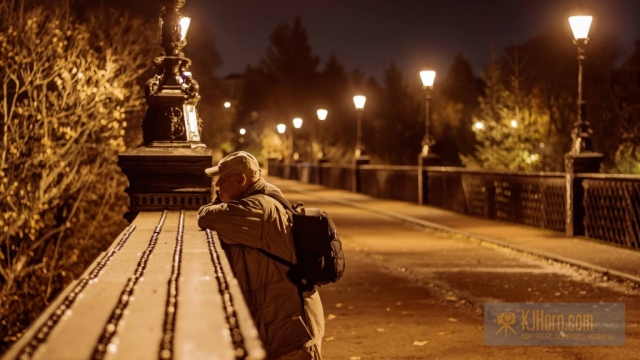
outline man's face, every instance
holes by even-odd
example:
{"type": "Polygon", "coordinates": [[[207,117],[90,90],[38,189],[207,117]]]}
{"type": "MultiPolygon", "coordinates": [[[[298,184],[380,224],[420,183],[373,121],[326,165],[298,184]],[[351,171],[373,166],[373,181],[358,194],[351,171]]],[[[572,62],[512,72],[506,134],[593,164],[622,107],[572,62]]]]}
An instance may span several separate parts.
{"type": "Polygon", "coordinates": [[[238,200],[238,198],[244,190],[245,177],[241,174],[227,172],[222,174],[221,174],[216,182],[216,186],[218,187],[220,194],[220,198],[223,202],[227,202],[233,200],[238,200]]]}

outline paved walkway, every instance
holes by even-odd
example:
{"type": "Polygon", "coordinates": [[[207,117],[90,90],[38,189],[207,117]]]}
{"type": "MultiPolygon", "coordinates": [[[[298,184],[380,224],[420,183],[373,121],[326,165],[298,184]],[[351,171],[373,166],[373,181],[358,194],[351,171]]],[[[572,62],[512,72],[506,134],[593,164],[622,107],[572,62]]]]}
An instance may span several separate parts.
{"type": "Polygon", "coordinates": [[[611,278],[640,286],[640,251],[628,249],[582,237],[566,237],[562,233],[511,223],[468,216],[433,207],[392,200],[374,198],[366,195],[283,179],[272,177],[267,179],[282,189],[286,197],[295,203],[297,193],[306,193],[348,206],[355,207],[396,218],[417,225],[439,229],[445,231],[454,232],[480,240],[576,266],[611,278]]]}

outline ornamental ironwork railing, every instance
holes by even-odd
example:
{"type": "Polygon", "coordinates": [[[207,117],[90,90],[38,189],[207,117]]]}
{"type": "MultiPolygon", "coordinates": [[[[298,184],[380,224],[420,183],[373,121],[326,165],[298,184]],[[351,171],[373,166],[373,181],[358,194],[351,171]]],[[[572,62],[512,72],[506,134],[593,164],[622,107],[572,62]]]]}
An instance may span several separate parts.
{"type": "Polygon", "coordinates": [[[293,165],[269,161],[269,175],[290,179],[295,179],[289,174],[300,174],[301,171],[317,175],[294,178],[303,182],[320,184],[328,187],[350,190],[377,197],[419,203],[419,194],[423,193],[422,203],[463,214],[491,219],[518,223],[571,234],[582,235],[634,249],[640,248],[640,175],[578,174],[572,176],[559,172],[517,172],[473,170],[451,167],[437,167],[399,166],[358,164],[348,165],[301,163],[293,165]],[[569,230],[574,222],[581,231],[569,230]],[[575,199],[575,204],[567,204],[567,198],[575,199]],[[421,170],[425,180],[420,181],[418,175],[421,170]],[[423,184],[422,192],[418,191],[419,181],[423,184]]]}

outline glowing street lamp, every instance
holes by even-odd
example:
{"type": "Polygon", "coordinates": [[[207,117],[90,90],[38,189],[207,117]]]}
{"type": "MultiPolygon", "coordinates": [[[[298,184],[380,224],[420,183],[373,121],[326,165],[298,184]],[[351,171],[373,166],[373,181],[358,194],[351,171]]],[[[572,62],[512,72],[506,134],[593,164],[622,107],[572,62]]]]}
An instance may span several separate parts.
{"type": "Polygon", "coordinates": [[[318,109],[317,112],[317,116],[320,121],[322,121],[326,120],[328,114],[328,110],[324,109],[318,109]]]}
{"type": "MultiPolygon", "coordinates": [[[[317,157],[318,161],[323,162],[324,160],[325,162],[323,148],[324,150],[324,130],[322,125],[320,125],[319,128],[319,136],[320,140],[319,141],[319,145],[320,149],[318,151],[317,157]]],[[[319,109],[316,111],[318,119],[321,123],[325,121],[328,115],[328,110],[324,109],[319,109]]]]}
{"type": "Polygon", "coordinates": [[[281,123],[277,125],[277,130],[279,134],[284,134],[286,130],[286,125],[281,123]]]}
{"type": "Polygon", "coordinates": [[[426,93],[425,108],[425,133],[424,138],[422,144],[422,151],[421,156],[426,157],[430,154],[430,149],[435,143],[431,135],[430,126],[431,109],[430,105],[431,101],[431,91],[433,87],[436,75],[436,72],[432,70],[424,70],[420,72],[420,77],[422,81],[423,87],[426,93]]]}
{"type": "Polygon", "coordinates": [[[366,101],[366,96],[361,95],[357,95],[353,97],[354,104],[357,111],[357,138],[355,152],[355,157],[359,158],[364,155],[365,148],[362,142],[362,124],[361,126],[362,118],[362,113],[364,109],[366,101]]]}
{"type": "Polygon", "coordinates": [[[589,40],[588,35],[593,17],[582,15],[569,17],[569,21],[574,37],[574,42],[577,46],[578,50],[578,55],[577,57],[579,66],[578,73],[578,88],[577,111],[577,120],[572,131],[572,136],[573,140],[570,153],[577,154],[594,151],[590,136],[592,132],[589,122],[584,119],[585,113],[585,103],[583,99],[582,89],[583,67],[583,61],[585,58],[585,47],[589,40]]]}
{"type": "MultiPolygon", "coordinates": [[[[293,157],[294,161],[298,161],[299,157],[299,153],[295,150],[295,131],[292,131],[292,143],[293,157]]],[[[294,118],[292,122],[295,129],[300,129],[302,125],[303,121],[301,118],[294,118]]]]}
{"type": "Polygon", "coordinates": [[[241,135],[245,135],[246,133],[246,129],[242,128],[239,130],[239,132],[241,135]]]}
{"type": "Polygon", "coordinates": [[[228,102],[224,102],[224,104],[223,104],[225,108],[229,108],[231,107],[231,103],[227,101],[228,102]]]}

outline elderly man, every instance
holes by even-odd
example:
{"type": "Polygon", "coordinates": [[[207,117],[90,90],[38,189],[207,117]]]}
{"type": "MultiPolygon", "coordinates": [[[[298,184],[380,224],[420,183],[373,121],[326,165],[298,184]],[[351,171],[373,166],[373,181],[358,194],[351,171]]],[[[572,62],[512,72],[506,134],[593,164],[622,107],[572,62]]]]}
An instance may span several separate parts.
{"type": "Polygon", "coordinates": [[[279,202],[264,194],[265,190],[281,192],[278,188],[263,179],[256,158],[247,152],[239,151],[224,157],[217,166],[207,169],[208,176],[218,176],[219,200],[203,207],[198,211],[198,223],[201,228],[215,230],[225,245],[225,250],[248,305],[269,359],[321,359],[320,350],[321,340],[324,333],[324,318],[322,304],[317,290],[301,292],[287,277],[288,267],[271,259],[261,251],[265,251],[293,263],[297,263],[292,233],[292,221],[287,211],[279,202]]]}

